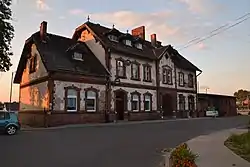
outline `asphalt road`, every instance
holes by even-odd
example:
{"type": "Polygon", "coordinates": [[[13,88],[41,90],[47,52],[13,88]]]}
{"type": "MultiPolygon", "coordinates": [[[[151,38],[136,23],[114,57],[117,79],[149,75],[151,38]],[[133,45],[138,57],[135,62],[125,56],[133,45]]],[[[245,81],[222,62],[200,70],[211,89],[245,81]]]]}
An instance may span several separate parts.
{"type": "Polygon", "coordinates": [[[3,167],[158,167],[162,159],[161,150],[165,148],[173,147],[180,143],[188,140],[196,136],[209,133],[220,130],[232,128],[245,125],[249,118],[245,117],[236,117],[232,118],[203,119],[193,120],[170,121],[162,123],[139,124],[133,125],[104,126],[100,127],[91,127],[71,128],[52,130],[46,130],[27,132],[21,132],[15,136],[10,136],[0,135],[0,166],[3,167]]]}

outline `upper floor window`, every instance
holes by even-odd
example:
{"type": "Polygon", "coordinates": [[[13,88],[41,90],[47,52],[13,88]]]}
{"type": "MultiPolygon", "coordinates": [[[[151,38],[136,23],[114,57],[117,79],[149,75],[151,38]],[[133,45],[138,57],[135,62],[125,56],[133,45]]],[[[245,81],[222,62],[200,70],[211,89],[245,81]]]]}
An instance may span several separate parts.
{"type": "Polygon", "coordinates": [[[116,73],[117,77],[124,78],[126,77],[126,69],[125,62],[123,60],[119,59],[120,60],[116,60],[116,73]]]}
{"type": "Polygon", "coordinates": [[[32,73],[36,71],[37,65],[37,55],[35,54],[34,56],[30,56],[32,57],[28,60],[30,60],[29,63],[30,63],[29,66],[29,73],[32,73]]]}
{"type": "Polygon", "coordinates": [[[85,106],[87,112],[96,112],[97,106],[97,92],[92,90],[86,90],[86,93],[85,106]]]}
{"type": "Polygon", "coordinates": [[[194,78],[192,74],[189,74],[188,77],[188,87],[193,88],[194,86],[194,78]]]}
{"type": "Polygon", "coordinates": [[[144,79],[142,80],[149,82],[151,82],[152,81],[151,76],[151,66],[149,65],[144,65],[143,67],[144,79]]]}
{"type": "Polygon", "coordinates": [[[132,46],[132,44],[131,40],[125,39],[127,40],[124,40],[125,45],[130,46],[132,46]]]}
{"type": "Polygon", "coordinates": [[[179,86],[182,86],[183,88],[184,84],[184,73],[183,72],[179,72],[179,86]]]}
{"type": "Polygon", "coordinates": [[[136,48],[141,49],[142,49],[142,44],[140,43],[136,43],[135,46],[136,48]]]}
{"type": "Polygon", "coordinates": [[[164,84],[168,84],[171,85],[172,83],[172,69],[171,68],[163,67],[162,71],[163,70],[162,72],[163,76],[163,82],[164,84]]]}
{"type": "Polygon", "coordinates": [[[118,42],[118,37],[114,35],[109,35],[108,37],[111,41],[118,42]]]}
{"type": "Polygon", "coordinates": [[[73,59],[81,61],[83,61],[83,57],[82,53],[74,52],[73,57],[73,59]]]}
{"type": "Polygon", "coordinates": [[[131,107],[132,111],[139,111],[140,109],[140,94],[136,92],[132,93],[131,94],[131,107]]]}
{"type": "Polygon", "coordinates": [[[134,80],[140,80],[140,64],[136,62],[133,62],[131,65],[131,79],[134,80]]]}
{"type": "Polygon", "coordinates": [[[77,90],[72,88],[65,90],[67,91],[67,95],[66,100],[67,98],[66,106],[66,110],[69,112],[76,112],[77,110],[77,103],[78,99],[77,94],[77,90]]]}

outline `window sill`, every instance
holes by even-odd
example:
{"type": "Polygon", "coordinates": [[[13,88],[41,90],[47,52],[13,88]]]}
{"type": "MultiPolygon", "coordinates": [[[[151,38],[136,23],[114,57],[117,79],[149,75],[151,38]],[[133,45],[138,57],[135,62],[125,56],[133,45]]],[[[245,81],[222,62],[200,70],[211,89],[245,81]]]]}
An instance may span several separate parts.
{"type": "Polygon", "coordinates": [[[147,82],[151,83],[153,81],[151,80],[143,80],[143,82],[147,82]]]}
{"type": "Polygon", "coordinates": [[[118,75],[114,76],[118,79],[118,78],[121,79],[127,79],[127,77],[125,76],[119,76],[118,75]]]}
{"type": "Polygon", "coordinates": [[[141,81],[141,79],[139,78],[129,78],[132,80],[137,81],[141,81]]]}
{"type": "Polygon", "coordinates": [[[162,84],[169,85],[173,85],[173,83],[166,83],[162,82],[162,84]]]}

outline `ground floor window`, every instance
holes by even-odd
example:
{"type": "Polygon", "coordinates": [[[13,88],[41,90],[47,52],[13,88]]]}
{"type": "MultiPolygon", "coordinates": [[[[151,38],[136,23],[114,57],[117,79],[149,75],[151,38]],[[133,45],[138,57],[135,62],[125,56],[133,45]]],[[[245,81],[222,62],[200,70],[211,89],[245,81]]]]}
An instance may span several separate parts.
{"type": "Polygon", "coordinates": [[[185,96],[181,94],[180,96],[179,94],[179,109],[180,111],[184,111],[185,109],[185,96]]]}
{"type": "Polygon", "coordinates": [[[77,110],[77,90],[75,89],[68,89],[67,92],[67,103],[66,108],[68,112],[76,112],[77,110]]]}
{"type": "Polygon", "coordinates": [[[139,111],[140,109],[140,94],[136,92],[132,93],[131,94],[131,107],[132,111],[139,111]]]}
{"type": "Polygon", "coordinates": [[[97,92],[90,90],[89,89],[86,93],[86,98],[85,103],[87,112],[96,112],[96,108],[98,107],[96,107],[97,101],[97,92]]]}
{"type": "Polygon", "coordinates": [[[188,106],[189,104],[188,108],[189,106],[189,110],[195,110],[195,103],[194,96],[190,95],[189,97],[188,95],[188,106]]]}
{"type": "Polygon", "coordinates": [[[144,110],[147,111],[151,111],[152,109],[152,95],[149,93],[145,93],[144,96],[144,110]]]}

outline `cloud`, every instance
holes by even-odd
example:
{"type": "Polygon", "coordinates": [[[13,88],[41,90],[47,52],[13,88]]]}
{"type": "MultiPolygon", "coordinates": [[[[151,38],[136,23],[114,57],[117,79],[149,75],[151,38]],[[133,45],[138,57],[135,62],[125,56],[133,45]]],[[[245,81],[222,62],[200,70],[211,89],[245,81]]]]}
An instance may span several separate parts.
{"type": "Polygon", "coordinates": [[[185,3],[183,4],[187,5],[189,11],[191,11],[193,13],[199,14],[212,13],[218,9],[222,7],[221,6],[217,4],[213,3],[213,1],[211,0],[174,0],[179,2],[181,3],[185,3]]]}
{"type": "Polygon", "coordinates": [[[69,11],[69,14],[74,15],[80,15],[84,13],[84,11],[80,9],[73,9],[69,11]]]}
{"type": "Polygon", "coordinates": [[[43,11],[47,11],[52,9],[48,6],[49,5],[45,3],[44,0],[36,0],[36,5],[38,10],[43,11]]]}
{"type": "Polygon", "coordinates": [[[201,42],[200,44],[199,42],[196,46],[197,49],[200,50],[205,50],[209,48],[205,45],[205,44],[201,42]]]}

